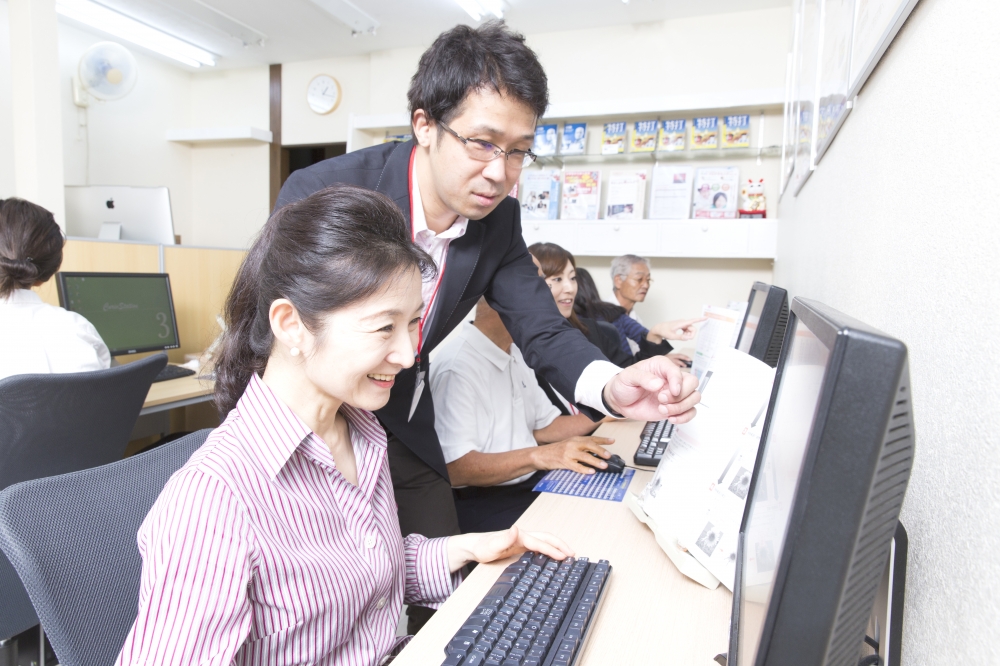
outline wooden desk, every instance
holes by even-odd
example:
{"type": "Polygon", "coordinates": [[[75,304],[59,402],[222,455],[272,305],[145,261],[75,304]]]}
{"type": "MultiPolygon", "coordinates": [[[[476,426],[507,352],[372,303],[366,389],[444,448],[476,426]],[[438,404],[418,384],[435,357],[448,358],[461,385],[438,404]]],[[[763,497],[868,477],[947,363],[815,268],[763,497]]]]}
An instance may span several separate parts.
{"type": "Polygon", "coordinates": [[[140,416],[203,402],[210,400],[214,389],[214,382],[210,380],[202,380],[194,376],[188,376],[152,384],[142,408],[140,416]]]}
{"type": "MultiPolygon", "coordinates": [[[[579,664],[583,666],[602,666],[622,664],[665,664],[687,666],[714,666],[713,656],[727,651],[732,594],[722,586],[711,591],[680,574],[656,543],[652,533],[621,503],[542,493],[516,524],[523,529],[552,532],[565,540],[581,556],[609,560],[613,569],[605,599],[579,664]]],[[[438,665],[445,659],[444,647],[513,558],[477,567],[392,664],[393,666],[438,665]]],[[[617,439],[610,449],[631,464],[642,423],[625,421],[605,424],[596,432],[617,439]]],[[[629,490],[638,493],[652,477],[652,471],[636,471],[629,490]]]]}

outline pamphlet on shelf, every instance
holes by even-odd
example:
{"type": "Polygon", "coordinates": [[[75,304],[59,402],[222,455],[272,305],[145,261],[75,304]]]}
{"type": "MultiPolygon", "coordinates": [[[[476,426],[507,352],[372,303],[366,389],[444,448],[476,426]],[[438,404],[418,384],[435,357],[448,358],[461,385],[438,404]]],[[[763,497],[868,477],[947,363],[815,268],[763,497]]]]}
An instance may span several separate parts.
{"type": "Polygon", "coordinates": [[[714,116],[709,117],[699,117],[693,118],[691,128],[691,150],[704,150],[717,149],[719,144],[718,137],[719,131],[718,118],[714,116]]]}
{"type": "Polygon", "coordinates": [[[609,155],[619,154],[625,152],[625,146],[626,124],[625,122],[604,123],[602,135],[602,144],[601,155],[609,155]]]}
{"type": "Polygon", "coordinates": [[[605,214],[605,219],[642,219],[644,212],[645,187],[647,178],[646,171],[611,171],[608,181],[605,214]]]}
{"type": "Polygon", "coordinates": [[[657,150],[669,152],[676,151],[683,151],[686,147],[686,120],[682,119],[660,121],[659,133],[657,145],[657,150]]]}
{"type": "Polygon", "coordinates": [[[722,136],[721,145],[722,149],[735,148],[750,148],[750,117],[747,113],[742,115],[727,115],[722,117],[721,138],[722,136]]]}
{"type": "MultiPolygon", "coordinates": [[[[716,357],[701,382],[702,400],[692,421],[677,427],[653,478],[635,501],[660,532],[673,539],[675,548],[690,556],[715,579],[732,589],[735,570],[735,546],[774,378],[774,369],[736,349],[724,349],[716,357]]],[[[686,560],[682,572],[705,585],[698,568],[686,560]]]]}
{"type": "Polygon", "coordinates": [[[596,170],[588,170],[572,171],[568,170],[563,173],[562,204],[560,218],[566,220],[597,220],[600,204],[600,180],[601,172],[596,170]]]}
{"type": "Polygon", "coordinates": [[[414,137],[411,133],[399,134],[391,134],[387,133],[382,143],[402,143],[410,140],[414,137]]]}
{"type": "Polygon", "coordinates": [[[561,175],[560,171],[555,169],[524,170],[521,182],[521,219],[557,219],[559,210],[559,199],[561,175]]]}
{"type": "Polygon", "coordinates": [[[554,124],[536,126],[534,142],[531,150],[538,156],[552,156],[556,154],[557,150],[557,125],[554,124]]]}
{"type": "Polygon", "coordinates": [[[746,304],[738,308],[722,307],[708,305],[704,306],[702,315],[707,319],[699,328],[696,343],[696,348],[692,365],[692,372],[700,381],[716,355],[722,350],[735,347],[741,327],[746,304]]]}
{"type": "Polygon", "coordinates": [[[706,219],[733,219],[737,218],[739,183],[739,167],[701,167],[696,170],[695,175],[694,191],[692,209],[692,217],[706,219]]]}
{"type": "Polygon", "coordinates": [[[584,123],[566,123],[563,127],[562,141],[560,151],[560,155],[581,155],[586,153],[586,139],[587,125],[584,123]]]}
{"type": "Polygon", "coordinates": [[[654,120],[636,121],[633,126],[631,141],[631,152],[638,153],[655,152],[657,143],[657,130],[658,122],[654,120]]]}
{"type": "Polygon", "coordinates": [[[691,203],[694,179],[694,168],[686,165],[655,164],[653,171],[650,198],[649,215],[650,219],[689,219],[691,211],[691,203]]]}

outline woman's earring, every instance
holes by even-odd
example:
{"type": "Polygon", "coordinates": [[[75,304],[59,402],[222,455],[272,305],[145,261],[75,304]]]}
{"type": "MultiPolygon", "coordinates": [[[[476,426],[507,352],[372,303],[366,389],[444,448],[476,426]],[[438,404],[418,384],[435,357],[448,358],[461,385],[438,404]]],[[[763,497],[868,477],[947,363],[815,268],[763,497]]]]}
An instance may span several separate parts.
{"type": "Polygon", "coordinates": [[[300,352],[299,348],[293,346],[293,347],[290,348],[290,352],[291,356],[295,357],[299,356],[300,352]]]}

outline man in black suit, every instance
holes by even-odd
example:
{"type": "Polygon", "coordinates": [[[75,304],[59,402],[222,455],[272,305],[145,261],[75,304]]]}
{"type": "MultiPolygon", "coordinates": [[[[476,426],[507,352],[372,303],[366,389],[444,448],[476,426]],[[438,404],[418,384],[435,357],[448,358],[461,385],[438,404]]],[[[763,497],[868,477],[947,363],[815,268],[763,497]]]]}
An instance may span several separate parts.
{"type": "MultiPolygon", "coordinates": [[[[467,315],[483,294],[499,315],[529,364],[563,395],[576,401],[582,411],[597,420],[605,413],[651,421],[671,417],[680,422],[690,419],[698,399],[695,380],[664,358],[650,359],[623,371],[612,364],[560,315],[522,240],[518,201],[507,196],[517,182],[523,167],[533,161],[532,147],[535,125],[548,106],[547,78],[534,53],[501,22],[488,22],[476,30],[462,25],[442,34],[422,56],[408,93],[414,139],[405,143],[379,145],[331,159],[293,173],[281,190],[276,209],[334,184],[350,184],[376,190],[395,200],[409,221],[415,242],[433,256],[439,276],[423,284],[425,310],[419,333],[417,363],[397,375],[388,404],[376,413],[389,434],[389,460],[402,533],[438,537],[460,533],[447,469],[434,426],[434,404],[427,382],[428,355],[467,315]]],[[[430,614],[410,608],[410,633],[430,614]]]]}

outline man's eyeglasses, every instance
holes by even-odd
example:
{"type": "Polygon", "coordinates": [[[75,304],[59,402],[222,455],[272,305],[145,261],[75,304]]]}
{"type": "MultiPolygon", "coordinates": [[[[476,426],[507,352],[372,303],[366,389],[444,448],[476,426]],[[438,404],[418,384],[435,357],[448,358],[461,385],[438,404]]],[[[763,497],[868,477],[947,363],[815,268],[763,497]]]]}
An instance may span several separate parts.
{"type": "Polygon", "coordinates": [[[516,149],[506,151],[491,143],[483,140],[463,137],[442,122],[438,121],[440,126],[464,144],[470,157],[475,160],[485,162],[491,161],[504,154],[508,166],[520,169],[528,166],[534,162],[537,156],[529,150],[528,151],[516,149]]]}

